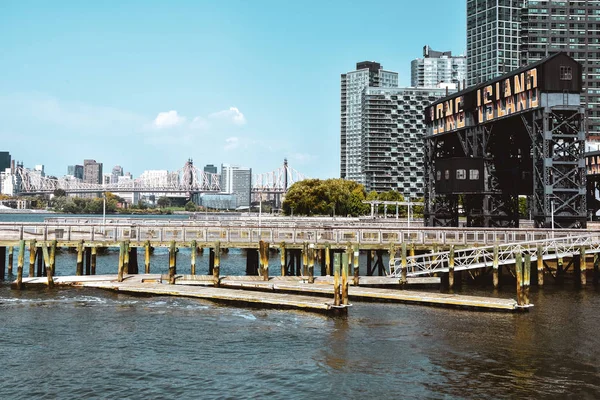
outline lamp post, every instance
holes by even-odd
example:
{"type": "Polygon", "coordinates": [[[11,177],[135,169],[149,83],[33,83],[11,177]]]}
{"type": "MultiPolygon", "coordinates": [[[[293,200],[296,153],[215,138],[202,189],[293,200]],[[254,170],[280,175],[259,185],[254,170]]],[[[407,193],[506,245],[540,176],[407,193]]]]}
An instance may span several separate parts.
{"type": "Polygon", "coordinates": [[[106,210],[106,192],[103,192],[103,221],[102,223],[103,225],[102,232],[104,236],[105,230],[106,210]]]}

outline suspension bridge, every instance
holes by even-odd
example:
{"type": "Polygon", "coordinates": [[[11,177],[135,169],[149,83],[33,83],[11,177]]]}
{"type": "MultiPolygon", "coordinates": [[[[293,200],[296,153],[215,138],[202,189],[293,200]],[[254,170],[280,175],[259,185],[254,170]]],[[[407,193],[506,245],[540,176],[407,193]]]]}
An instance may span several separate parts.
{"type": "MultiPolygon", "coordinates": [[[[22,167],[17,169],[16,173],[20,182],[20,195],[39,195],[50,194],[59,189],[63,190],[68,194],[80,194],[106,192],[123,193],[159,193],[188,196],[194,193],[217,193],[222,192],[220,174],[209,173],[201,170],[194,166],[192,160],[188,160],[181,169],[158,176],[144,177],[112,183],[99,184],[82,182],[81,180],[68,177],[57,178],[51,177],[44,177],[34,171],[22,167]]],[[[275,170],[266,173],[253,175],[251,193],[284,194],[290,186],[299,181],[306,179],[306,176],[292,168],[288,164],[285,159],[283,165],[275,170]]]]}

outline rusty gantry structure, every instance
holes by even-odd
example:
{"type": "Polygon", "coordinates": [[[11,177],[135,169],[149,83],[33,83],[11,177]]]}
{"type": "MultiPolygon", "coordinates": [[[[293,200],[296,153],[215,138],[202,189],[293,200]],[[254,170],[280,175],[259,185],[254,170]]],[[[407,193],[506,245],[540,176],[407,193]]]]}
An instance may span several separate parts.
{"type": "Polygon", "coordinates": [[[458,226],[459,200],[467,216],[467,227],[519,227],[519,195],[527,196],[529,212],[537,227],[554,228],[581,228],[586,226],[585,124],[585,112],[580,102],[582,86],[582,66],[564,53],[558,53],[527,66],[439,100],[425,110],[427,129],[425,140],[425,225],[430,226],[458,226]]]}

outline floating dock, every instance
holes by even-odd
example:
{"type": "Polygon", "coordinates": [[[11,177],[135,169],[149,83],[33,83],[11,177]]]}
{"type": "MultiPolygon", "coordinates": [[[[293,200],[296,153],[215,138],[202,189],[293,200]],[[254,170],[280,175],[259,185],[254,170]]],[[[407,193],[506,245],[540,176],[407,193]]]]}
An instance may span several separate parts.
{"type": "MultiPolygon", "coordinates": [[[[116,275],[76,276],[54,277],[54,284],[104,289],[133,294],[178,296],[197,298],[219,302],[241,304],[249,306],[281,308],[320,312],[347,312],[347,305],[335,306],[333,300],[333,287],[329,277],[315,278],[315,283],[307,283],[303,277],[273,277],[266,281],[261,277],[235,276],[221,277],[219,287],[212,286],[212,276],[194,276],[193,281],[179,275],[173,284],[167,284],[163,276],[156,274],[126,275],[121,283],[116,275]]],[[[515,300],[489,297],[467,296],[462,295],[355,286],[349,286],[348,290],[349,298],[355,300],[397,302],[433,306],[459,307],[487,311],[518,311],[528,309],[518,305],[515,300]]],[[[23,278],[24,285],[47,285],[47,278],[23,278]]]]}

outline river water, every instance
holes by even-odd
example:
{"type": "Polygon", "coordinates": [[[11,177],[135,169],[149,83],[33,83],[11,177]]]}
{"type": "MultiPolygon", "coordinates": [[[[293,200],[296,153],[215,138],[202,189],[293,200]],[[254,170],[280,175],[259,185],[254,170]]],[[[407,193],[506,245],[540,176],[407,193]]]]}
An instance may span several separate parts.
{"type": "MultiPolygon", "coordinates": [[[[434,399],[471,398],[600,398],[600,324],[598,318],[600,291],[592,285],[578,291],[570,284],[532,288],[531,300],[536,306],[524,314],[490,313],[399,304],[354,303],[346,319],[304,312],[231,307],[199,300],[164,297],[137,297],[109,292],[75,288],[11,290],[6,283],[0,286],[0,399],[59,398],[224,398],[324,399],[335,397],[345,399],[429,398],[434,399]]],[[[514,288],[508,285],[495,295],[489,288],[462,287],[463,294],[514,297],[514,288]]],[[[110,254],[98,258],[99,266],[114,263],[110,254]]],[[[230,254],[230,265],[243,257],[230,254]]],[[[73,255],[61,254],[58,259],[73,255]]]]}

